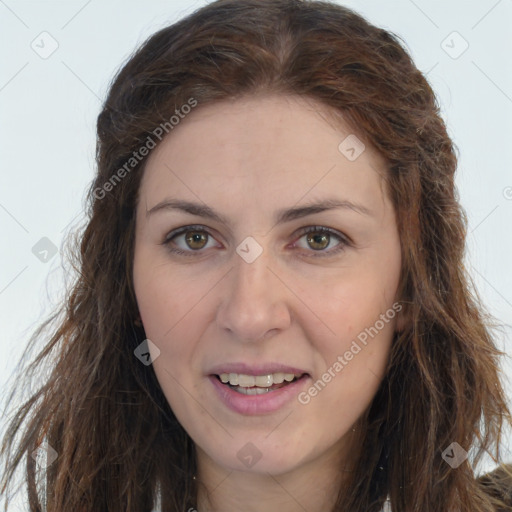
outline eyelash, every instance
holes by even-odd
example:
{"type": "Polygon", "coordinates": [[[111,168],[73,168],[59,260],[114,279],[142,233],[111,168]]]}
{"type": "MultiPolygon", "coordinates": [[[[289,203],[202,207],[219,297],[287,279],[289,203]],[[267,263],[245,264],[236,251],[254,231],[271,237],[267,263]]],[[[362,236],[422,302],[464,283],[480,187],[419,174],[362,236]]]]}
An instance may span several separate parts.
{"type": "MultiPolygon", "coordinates": [[[[311,257],[327,257],[337,253],[352,245],[351,241],[347,237],[332,229],[322,226],[309,226],[301,230],[300,236],[297,241],[309,233],[324,234],[334,237],[340,242],[335,248],[328,251],[324,250],[320,250],[316,251],[312,250],[307,252],[312,252],[311,257]]],[[[162,244],[172,253],[185,256],[194,256],[201,253],[203,249],[193,250],[183,250],[171,246],[171,242],[177,237],[190,231],[194,231],[206,233],[208,237],[213,237],[203,225],[188,225],[174,230],[167,234],[162,244]]]]}

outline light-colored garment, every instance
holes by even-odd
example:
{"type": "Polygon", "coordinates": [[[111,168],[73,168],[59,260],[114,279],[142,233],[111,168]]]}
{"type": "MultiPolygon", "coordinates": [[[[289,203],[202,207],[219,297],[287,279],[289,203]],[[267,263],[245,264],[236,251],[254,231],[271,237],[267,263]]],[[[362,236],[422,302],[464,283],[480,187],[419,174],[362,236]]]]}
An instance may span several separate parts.
{"type": "MultiPolygon", "coordinates": [[[[392,512],[389,495],[385,502],[381,511],[382,512],[392,512]]],[[[159,491],[158,494],[158,500],[156,508],[151,512],[162,512],[161,507],[161,496],[159,491]]],[[[199,512],[194,509],[186,512],[199,512]]],[[[158,490],[160,490],[159,486],[158,485],[158,490]]]]}

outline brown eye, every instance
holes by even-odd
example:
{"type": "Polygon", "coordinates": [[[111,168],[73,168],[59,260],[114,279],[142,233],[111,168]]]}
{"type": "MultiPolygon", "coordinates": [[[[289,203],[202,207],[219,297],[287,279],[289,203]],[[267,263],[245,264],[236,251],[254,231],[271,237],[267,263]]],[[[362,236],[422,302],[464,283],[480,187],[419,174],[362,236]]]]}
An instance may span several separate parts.
{"type": "Polygon", "coordinates": [[[350,239],[342,233],[327,227],[321,226],[310,226],[302,230],[302,236],[295,242],[295,247],[306,250],[306,256],[309,251],[309,256],[320,257],[333,256],[347,248],[352,246],[350,239]]]}
{"type": "Polygon", "coordinates": [[[194,225],[190,226],[184,226],[169,233],[161,244],[166,246],[171,253],[180,255],[197,256],[207,252],[208,249],[215,247],[219,248],[213,235],[212,235],[200,225],[194,225]]]}
{"type": "Polygon", "coordinates": [[[329,246],[330,240],[330,234],[320,233],[315,234],[311,233],[307,235],[307,242],[310,247],[314,250],[322,250],[329,246]]]}
{"type": "Polygon", "coordinates": [[[203,232],[195,231],[188,231],[185,235],[185,240],[189,248],[194,250],[198,250],[204,248],[204,247],[208,241],[208,234],[203,232]]]}

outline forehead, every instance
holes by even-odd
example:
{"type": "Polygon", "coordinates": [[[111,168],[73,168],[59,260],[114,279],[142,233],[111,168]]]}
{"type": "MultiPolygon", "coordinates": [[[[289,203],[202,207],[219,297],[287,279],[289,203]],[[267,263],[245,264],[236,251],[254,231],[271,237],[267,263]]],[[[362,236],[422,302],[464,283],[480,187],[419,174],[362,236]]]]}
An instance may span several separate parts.
{"type": "Polygon", "coordinates": [[[361,142],[341,117],[336,118],[330,108],[310,98],[280,95],[248,97],[199,106],[182,120],[149,156],[141,185],[143,194],[150,207],[167,193],[190,196],[206,201],[222,199],[234,201],[233,193],[245,197],[246,203],[281,202],[285,197],[291,201],[298,201],[304,196],[338,190],[342,193],[356,195],[358,200],[375,201],[382,193],[382,178],[385,168],[385,161],[369,144],[361,142]]]}

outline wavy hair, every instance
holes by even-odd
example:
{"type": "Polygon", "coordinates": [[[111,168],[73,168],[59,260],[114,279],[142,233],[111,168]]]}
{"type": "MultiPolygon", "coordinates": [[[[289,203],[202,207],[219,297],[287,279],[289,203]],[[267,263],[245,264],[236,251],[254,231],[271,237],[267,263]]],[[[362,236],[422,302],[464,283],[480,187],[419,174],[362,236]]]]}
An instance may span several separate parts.
{"type": "MultiPolygon", "coordinates": [[[[161,494],[163,512],[183,511],[194,506],[197,492],[195,446],[175,417],[159,385],[152,366],[143,366],[134,356],[134,350],[146,336],[137,320],[138,313],[132,278],[135,216],[140,183],[146,160],[137,151],[150,140],[159,143],[157,128],[165,126],[171,135],[169,117],[193,99],[200,105],[259,93],[297,95],[320,101],[343,119],[360,139],[374,146],[387,162],[385,181],[396,213],[402,252],[400,291],[407,326],[394,337],[386,375],[364,418],[359,452],[346,486],[341,489],[333,511],[378,512],[389,495],[393,512],[486,512],[509,509],[491,480],[479,481],[474,469],[486,452],[500,464],[503,429],[512,420],[498,372],[501,353],[494,342],[490,323],[463,264],[467,221],[455,190],[456,150],[447,133],[434,92],[397,36],[373,25],[351,10],[330,2],[291,0],[221,0],[211,3],[152,35],[124,64],[112,82],[97,122],[97,174],[87,193],[87,224],[69,240],[69,256],[77,275],[62,304],[34,333],[29,344],[44,336],[44,347],[25,370],[27,379],[34,379],[47,364],[49,375],[12,416],[0,452],[5,461],[1,491],[8,490],[23,459],[30,511],[66,512],[71,511],[150,512],[161,494]],[[44,439],[57,453],[57,459],[41,474],[32,454],[44,439]],[[455,441],[471,456],[455,470],[445,462],[441,453],[455,441]]],[[[7,400],[15,403],[15,387],[7,400]]],[[[502,466],[500,478],[511,471],[502,466]]]]}

